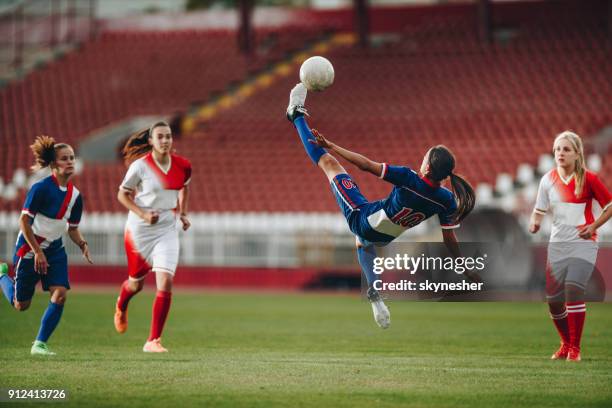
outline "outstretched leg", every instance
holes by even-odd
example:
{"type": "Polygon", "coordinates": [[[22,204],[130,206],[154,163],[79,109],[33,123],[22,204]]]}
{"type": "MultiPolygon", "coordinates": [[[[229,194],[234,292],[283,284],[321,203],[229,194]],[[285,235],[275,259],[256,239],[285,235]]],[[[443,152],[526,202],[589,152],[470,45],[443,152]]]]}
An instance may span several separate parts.
{"type": "MultiPolygon", "coordinates": [[[[342,212],[350,225],[351,214],[361,206],[368,203],[367,199],[362,195],[357,186],[337,159],[330,154],[323,148],[314,143],[315,139],[305,119],[306,111],[304,106],[307,93],[305,86],[299,83],[291,91],[289,105],[287,109],[287,116],[296,128],[306,152],[310,158],[325,174],[330,183],[334,195],[342,212]]],[[[373,245],[363,247],[357,239],[357,252],[360,265],[368,283],[368,298],[371,303],[376,323],[384,329],[390,326],[390,313],[379,294],[372,286],[376,277],[373,271],[373,265],[376,254],[373,245]]]]}
{"type": "Polygon", "coordinates": [[[346,170],[342,167],[338,161],[323,148],[318,146],[314,143],[315,139],[306,121],[305,115],[308,115],[304,106],[307,94],[307,90],[303,84],[299,83],[291,91],[289,105],[287,109],[287,117],[295,126],[306,152],[312,161],[322,169],[330,182],[336,176],[340,174],[346,174],[346,170]]]}

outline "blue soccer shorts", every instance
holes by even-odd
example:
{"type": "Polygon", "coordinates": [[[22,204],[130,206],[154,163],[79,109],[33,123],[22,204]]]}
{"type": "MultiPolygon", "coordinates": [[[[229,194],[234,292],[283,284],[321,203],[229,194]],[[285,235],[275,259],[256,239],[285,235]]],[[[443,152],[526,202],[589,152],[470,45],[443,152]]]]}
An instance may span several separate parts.
{"type": "Polygon", "coordinates": [[[362,194],[357,186],[348,174],[339,174],[330,182],[332,191],[343,214],[348,221],[351,214],[361,206],[368,203],[368,200],[362,194]]]}
{"type": "Polygon", "coordinates": [[[14,261],[15,269],[15,294],[16,300],[20,302],[30,300],[34,294],[36,285],[40,279],[43,290],[48,291],[50,286],[61,286],[70,289],[68,277],[68,271],[67,256],[63,247],[62,249],[49,254],[45,253],[48,263],[47,273],[43,275],[36,272],[34,266],[34,258],[23,258],[15,257],[14,261]]]}

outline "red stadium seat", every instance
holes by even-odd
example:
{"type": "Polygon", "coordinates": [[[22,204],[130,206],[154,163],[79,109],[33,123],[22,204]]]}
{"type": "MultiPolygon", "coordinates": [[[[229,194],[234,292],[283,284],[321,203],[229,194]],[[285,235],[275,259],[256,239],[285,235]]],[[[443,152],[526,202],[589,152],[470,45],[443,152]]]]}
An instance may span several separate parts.
{"type": "MultiPolygon", "coordinates": [[[[598,13],[578,7],[572,10],[550,5],[519,5],[499,23],[516,27],[516,37],[484,48],[478,40],[473,16],[465,14],[437,14],[405,27],[402,41],[367,50],[354,47],[336,48],[328,55],[337,70],[336,83],[326,93],[309,95],[310,125],[319,129],[332,140],[380,160],[417,167],[429,146],[442,143],[452,148],[458,159],[458,170],[474,183],[494,183],[499,171],[514,174],[519,163],[536,164],[541,153],[550,151],[553,136],[569,127],[587,138],[612,121],[611,42],[598,13]]],[[[287,29],[258,31],[257,42],[269,51],[263,57],[245,58],[236,52],[234,33],[186,31],[167,33],[107,32],[77,52],[0,90],[0,128],[7,159],[1,169],[4,181],[10,179],[15,168],[26,168],[31,160],[27,145],[34,135],[45,132],[72,143],[96,129],[132,115],[185,111],[193,101],[203,101],[216,91],[283,56],[299,37],[305,42],[318,37],[320,29],[287,29]]],[[[297,79],[292,75],[259,92],[240,105],[223,112],[175,144],[178,152],[190,158],[194,166],[191,210],[202,211],[336,211],[336,203],[327,190],[325,177],[308,160],[291,125],[283,117],[288,92],[297,79]]],[[[121,211],[114,194],[125,170],[122,164],[87,166],[78,180],[91,211],[121,211]]],[[[388,193],[390,186],[347,165],[367,197],[376,200],[388,193]]],[[[601,172],[604,178],[612,175],[612,160],[608,153],[601,172]]],[[[20,204],[12,203],[2,208],[17,209],[20,204]]]]}

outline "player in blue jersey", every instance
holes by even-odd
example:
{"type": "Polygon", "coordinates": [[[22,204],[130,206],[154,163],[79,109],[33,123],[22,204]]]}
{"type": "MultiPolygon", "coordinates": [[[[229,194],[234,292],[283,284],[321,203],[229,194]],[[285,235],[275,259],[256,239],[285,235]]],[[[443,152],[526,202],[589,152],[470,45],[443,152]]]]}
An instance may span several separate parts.
{"type": "MultiPolygon", "coordinates": [[[[348,223],[351,232],[355,234],[359,262],[368,283],[368,298],[371,302],[375,320],[380,327],[387,328],[390,324],[390,312],[373,286],[376,276],[372,269],[376,255],[375,246],[388,244],[406,230],[437,214],[442,228],[444,242],[453,256],[460,256],[457,240],[453,230],[473,209],[475,202],[475,194],[469,183],[461,177],[453,173],[455,162],[454,156],[446,147],[439,145],[431,148],[425,155],[419,174],[407,167],[389,165],[373,161],[360,154],[345,149],[329,141],[315,130],[310,131],[305,119],[306,111],[304,107],[307,91],[304,85],[300,83],[291,90],[287,118],[293,123],[311,160],[325,173],[331,185],[333,193],[348,223]],[[384,200],[369,202],[364,196],[343,167],[329,152],[334,152],[360,169],[373,174],[394,185],[391,194],[384,200]],[[453,192],[440,185],[448,177],[451,182],[453,192]]],[[[480,280],[477,275],[465,273],[471,280],[480,280]]]]}
{"type": "Polygon", "coordinates": [[[5,268],[0,268],[0,286],[9,303],[18,311],[28,310],[37,284],[40,280],[44,290],[50,292],[50,301],[43,315],[37,337],[31,349],[32,355],[55,355],[47,346],[47,342],[60,321],[69,288],[67,257],[63,244],[62,235],[68,228],[68,235],[74,243],[78,245],[87,261],[92,264],[87,243],[78,228],[83,209],[82,197],[77,189],[70,181],[75,171],[75,155],[71,145],[56,142],[53,138],[46,136],[39,136],[31,146],[35,159],[34,170],[50,167],[51,175],[32,185],[27,195],[19,221],[20,231],[17,240],[13,262],[15,273],[15,280],[10,278],[5,268]]]}

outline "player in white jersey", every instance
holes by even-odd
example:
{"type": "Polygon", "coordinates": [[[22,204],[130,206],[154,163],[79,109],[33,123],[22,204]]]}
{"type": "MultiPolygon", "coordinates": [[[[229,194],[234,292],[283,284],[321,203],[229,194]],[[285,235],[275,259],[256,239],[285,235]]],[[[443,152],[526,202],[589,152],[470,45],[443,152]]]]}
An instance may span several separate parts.
{"type": "Polygon", "coordinates": [[[552,212],[553,219],[548,254],[546,277],[546,295],[551,316],[561,339],[561,346],[550,358],[572,361],[580,361],[580,344],[586,311],[585,300],[585,290],[596,261],[598,248],[596,230],[612,217],[612,202],[610,193],[594,172],[586,170],[582,142],[579,136],[572,132],[566,131],[557,136],[553,146],[556,168],[545,174],[540,183],[534,211],[531,218],[529,229],[532,234],[539,230],[543,216],[552,212]],[[592,210],[593,200],[597,201],[602,209],[602,214],[595,220],[592,210]]]}
{"type": "Polygon", "coordinates": [[[129,211],[125,229],[125,245],[128,264],[129,278],[123,282],[117,303],[114,321],[116,330],[123,334],[127,329],[127,309],[129,300],[143,288],[145,275],[152,270],[156,275],[157,293],[153,306],[150,334],[143,348],[143,352],[167,352],[160,340],[164,325],[170,308],[173,277],[178,263],[179,247],[177,224],[177,213],[184,231],[191,227],[187,217],[188,187],[191,176],[191,163],[186,159],[172,153],[172,132],[167,122],[157,122],[148,129],[131,136],[122,151],[129,168],[118,192],[118,199],[129,211]]]}
{"type": "Polygon", "coordinates": [[[69,283],[67,258],[62,237],[67,232],[72,241],[78,245],[87,261],[91,263],[87,242],[83,238],[78,228],[83,208],[83,202],[79,191],[70,181],[74,174],[75,156],[72,147],[64,143],[56,143],[53,138],[46,136],[39,136],[31,146],[35,159],[34,170],[50,167],[51,175],[33,184],[27,194],[19,221],[20,229],[17,239],[13,261],[15,276],[14,280],[8,276],[8,270],[4,265],[0,265],[0,288],[9,302],[16,310],[23,311],[28,309],[35,292],[36,285],[40,280],[42,288],[50,293],[50,301],[41,320],[40,329],[31,349],[31,355],[51,355],[55,354],[48,349],[47,342],[60,321],[70,284],[69,283]]]}

